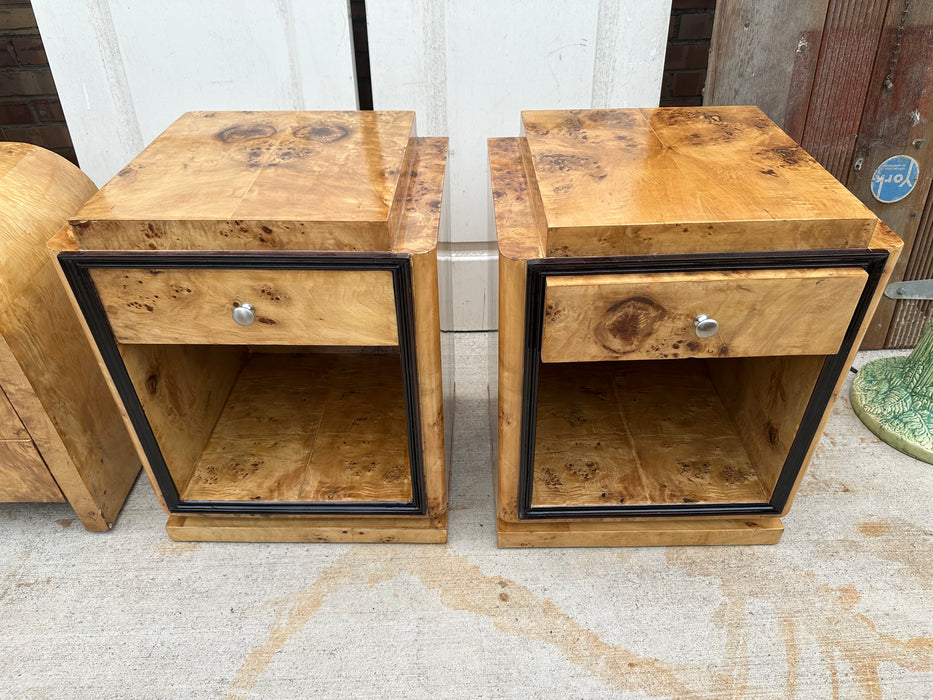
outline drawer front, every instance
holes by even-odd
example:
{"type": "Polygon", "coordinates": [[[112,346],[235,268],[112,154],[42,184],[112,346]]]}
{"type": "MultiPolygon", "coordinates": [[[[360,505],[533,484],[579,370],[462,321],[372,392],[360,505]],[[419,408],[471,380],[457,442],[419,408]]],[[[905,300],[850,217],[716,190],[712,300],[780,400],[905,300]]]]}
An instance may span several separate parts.
{"type": "Polygon", "coordinates": [[[392,273],[387,270],[313,270],[96,268],[90,272],[118,343],[355,345],[386,346],[398,344],[392,273]],[[241,326],[233,318],[234,309],[245,304],[253,306],[252,322],[241,326]]]}
{"type": "Polygon", "coordinates": [[[544,362],[569,362],[629,359],[652,359],[825,354],[837,353],[869,275],[860,268],[825,268],[815,269],[674,272],[668,273],[555,276],[547,277],[541,354],[544,362]],[[704,314],[718,323],[718,330],[707,339],[698,336],[694,318],[704,314]]]}

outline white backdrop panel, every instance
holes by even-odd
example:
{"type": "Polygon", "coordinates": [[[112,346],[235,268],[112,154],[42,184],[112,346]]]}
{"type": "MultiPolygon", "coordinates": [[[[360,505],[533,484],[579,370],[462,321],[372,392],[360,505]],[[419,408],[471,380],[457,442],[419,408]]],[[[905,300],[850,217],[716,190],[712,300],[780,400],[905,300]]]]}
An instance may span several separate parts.
{"type": "Polygon", "coordinates": [[[154,3],[136,0],[33,0],[33,4],[80,165],[101,186],[183,112],[193,110],[260,109],[356,109],[357,99],[348,0],[166,0],[154,3]]]}
{"type": "Polygon", "coordinates": [[[670,0],[499,0],[495,2],[464,2],[460,0],[366,0],[374,105],[376,109],[415,109],[419,117],[419,134],[450,136],[451,238],[452,243],[487,241],[490,237],[486,217],[488,178],[485,140],[492,136],[518,135],[521,109],[657,106],[670,12],[670,0]]]}

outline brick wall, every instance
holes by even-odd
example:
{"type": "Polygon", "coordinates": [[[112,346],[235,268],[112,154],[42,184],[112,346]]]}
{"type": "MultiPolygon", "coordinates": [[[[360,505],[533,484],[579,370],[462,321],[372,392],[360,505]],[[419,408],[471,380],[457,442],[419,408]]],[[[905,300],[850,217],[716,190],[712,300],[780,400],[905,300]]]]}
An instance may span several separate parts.
{"type": "Polygon", "coordinates": [[[660,99],[660,106],[702,105],[703,100],[702,92],[705,83],[716,0],[673,0],[667,47],[660,99]]]}
{"type": "Polygon", "coordinates": [[[77,163],[74,150],[30,3],[10,0],[0,0],[0,140],[25,142],[48,148],[77,163]]]}

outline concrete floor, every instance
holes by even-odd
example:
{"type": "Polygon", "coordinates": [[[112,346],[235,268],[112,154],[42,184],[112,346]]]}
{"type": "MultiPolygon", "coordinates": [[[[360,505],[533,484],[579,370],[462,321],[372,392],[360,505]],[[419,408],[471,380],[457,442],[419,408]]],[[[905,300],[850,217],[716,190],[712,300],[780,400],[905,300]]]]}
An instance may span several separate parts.
{"type": "MultiPolygon", "coordinates": [[[[47,698],[265,697],[622,698],[688,697],[801,698],[930,698],[933,694],[933,469],[882,444],[853,416],[846,393],[840,399],[789,517],[781,544],[759,547],[497,550],[486,401],[489,334],[457,334],[458,403],[451,490],[449,545],[345,545],[173,543],[164,532],[165,519],[144,477],[137,483],[115,528],[108,534],[85,533],[67,505],[4,504],[0,513],[0,697],[47,698]]],[[[859,364],[879,354],[862,353],[859,364]]]]}

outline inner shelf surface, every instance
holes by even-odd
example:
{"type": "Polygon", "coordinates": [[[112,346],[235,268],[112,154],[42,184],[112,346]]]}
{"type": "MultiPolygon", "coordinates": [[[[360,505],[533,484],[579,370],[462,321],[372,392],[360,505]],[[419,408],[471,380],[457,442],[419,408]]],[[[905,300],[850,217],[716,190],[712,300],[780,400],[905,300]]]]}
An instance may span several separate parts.
{"type": "Polygon", "coordinates": [[[720,398],[702,360],[544,364],[540,366],[537,409],[532,507],[701,503],[761,503],[770,498],[748,456],[736,426],[720,398]]]}
{"type": "Polygon", "coordinates": [[[367,502],[405,502],[413,500],[400,356],[383,354],[251,353],[231,390],[230,395],[187,483],[178,485],[182,500],[190,501],[367,502]]]}

